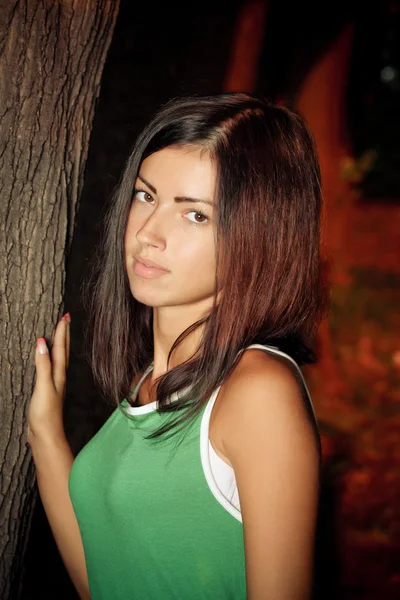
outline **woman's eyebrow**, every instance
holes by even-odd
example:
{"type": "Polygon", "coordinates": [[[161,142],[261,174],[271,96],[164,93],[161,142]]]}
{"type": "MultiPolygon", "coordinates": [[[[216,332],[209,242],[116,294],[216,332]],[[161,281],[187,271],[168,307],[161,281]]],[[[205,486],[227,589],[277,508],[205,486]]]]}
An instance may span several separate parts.
{"type": "Polygon", "coordinates": [[[183,196],[184,197],[174,197],[175,202],[180,203],[188,202],[189,203],[201,203],[206,204],[213,207],[215,204],[211,201],[203,199],[200,199],[183,196]]]}
{"type": "MultiPolygon", "coordinates": [[[[174,197],[175,202],[180,203],[201,203],[206,204],[213,207],[214,205],[213,201],[208,200],[195,198],[184,196],[177,196],[179,197],[174,197]]],[[[154,194],[158,194],[156,188],[152,185],[145,179],[139,174],[137,175],[138,179],[140,179],[154,194]]]]}
{"type": "Polygon", "coordinates": [[[157,194],[157,191],[155,187],[153,186],[147,181],[139,174],[136,176],[155,194],[157,194]]]}

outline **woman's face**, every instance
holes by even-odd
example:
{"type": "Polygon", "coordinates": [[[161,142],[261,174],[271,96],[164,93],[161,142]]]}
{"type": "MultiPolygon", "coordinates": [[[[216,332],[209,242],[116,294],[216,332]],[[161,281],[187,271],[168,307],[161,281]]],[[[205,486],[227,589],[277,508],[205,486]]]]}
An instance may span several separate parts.
{"type": "Polygon", "coordinates": [[[200,149],[191,147],[168,147],[149,156],[141,164],[135,186],[125,237],[125,261],[131,292],[138,301],[151,307],[188,306],[201,312],[211,308],[215,289],[215,274],[216,270],[214,232],[214,213],[213,208],[216,173],[215,167],[208,154],[200,149]]]}

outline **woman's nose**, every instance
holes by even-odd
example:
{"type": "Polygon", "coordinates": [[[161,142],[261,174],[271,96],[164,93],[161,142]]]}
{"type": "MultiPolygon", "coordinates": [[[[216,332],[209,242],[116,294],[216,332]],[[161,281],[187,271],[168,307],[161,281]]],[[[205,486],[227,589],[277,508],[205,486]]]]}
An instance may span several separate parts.
{"type": "Polygon", "coordinates": [[[136,237],[139,243],[143,245],[150,245],[162,249],[165,247],[165,237],[163,233],[162,225],[160,221],[160,217],[157,213],[157,211],[154,211],[151,216],[147,219],[140,229],[136,232],[136,237]]]}

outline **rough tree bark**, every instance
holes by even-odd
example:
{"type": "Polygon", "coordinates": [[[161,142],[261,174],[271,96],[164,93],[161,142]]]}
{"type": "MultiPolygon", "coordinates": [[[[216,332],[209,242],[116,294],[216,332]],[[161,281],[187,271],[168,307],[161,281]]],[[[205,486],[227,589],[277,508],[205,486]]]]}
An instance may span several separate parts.
{"type": "Polygon", "coordinates": [[[35,497],[35,475],[29,448],[26,443],[26,407],[32,393],[34,378],[34,350],[36,337],[45,335],[49,338],[62,309],[65,275],[65,260],[72,238],[76,209],[82,182],[96,100],[98,96],[102,71],[118,12],[119,0],[0,0],[0,286],[1,302],[0,409],[1,413],[0,432],[0,597],[4,599],[19,596],[19,583],[35,497]]]}

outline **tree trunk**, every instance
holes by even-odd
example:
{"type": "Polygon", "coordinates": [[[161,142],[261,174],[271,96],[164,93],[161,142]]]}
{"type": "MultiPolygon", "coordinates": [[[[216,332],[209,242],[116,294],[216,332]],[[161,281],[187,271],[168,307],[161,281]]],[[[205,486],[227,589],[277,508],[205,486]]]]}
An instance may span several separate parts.
{"type": "Polygon", "coordinates": [[[223,90],[228,92],[233,91],[254,92],[255,86],[265,30],[265,26],[268,4],[268,0],[247,0],[244,4],[239,12],[238,16],[232,44],[232,50],[223,87],[223,90]]]}
{"type": "Polygon", "coordinates": [[[101,75],[118,11],[119,0],[0,0],[0,274],[2,351],[0,357],[1,397],[0,448],[1,470],[0,488],[1,500],[0,531],[0,598],[18,597],[24,557],[36,492],[34,469],[29,448],[26,443],[26,407],[32,393],[34,378],[34,350],[36,338],[45,335],[48,340],[62,311],[65,275],[65,259],[71,243],[78,200],[82,182],[96,100],[99,93],[101,75]]]}

